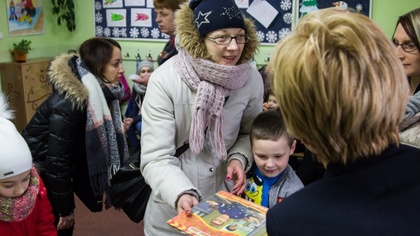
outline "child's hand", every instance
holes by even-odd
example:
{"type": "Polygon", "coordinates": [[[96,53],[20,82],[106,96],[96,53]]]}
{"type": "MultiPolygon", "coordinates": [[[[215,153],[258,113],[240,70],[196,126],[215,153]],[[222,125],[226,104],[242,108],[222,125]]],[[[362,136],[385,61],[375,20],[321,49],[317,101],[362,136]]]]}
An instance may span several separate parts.
{"type": "Polygon", "coordinates": [[[73,213],[69,214],[71,215],[60,217],[57,227],[58,231],[59,230],[67,229],[74,225],[74,215],[73,213]]]}
{"type": "Polygon", "coordinates": [[[263,105],[263,111],[266,111],[270,109],[270,107],[268,103],[266,102],[264,102],[263,105]]]}
{"type": "Polygon", "coordinates": [[[133,121],[133,119],[131,118],[126,118],[123,120],[123,124],[124,132],[126,132],[128,130],[133,121]]]}
{"type": "Polygon", "coordinates": [[[240,196],[243,192],[246,186],[246,175],[242,165],[240,161],[236,160],[231,160],[228,165],[227,172],[226,180],[234,180],[235,185],[234,186],[231,192],[233,194],[240,196]]]}
{"type": "Polygon", "coordinates": [[[193,206],[198,204],[198,200],[193,196],[189,194],[183,194],[179,199],[177,203],[177,208],[178,214],[183,213],[181,212],[186,212],[186,213],[189,217],[192,213],[192,208],[193,206]]]}

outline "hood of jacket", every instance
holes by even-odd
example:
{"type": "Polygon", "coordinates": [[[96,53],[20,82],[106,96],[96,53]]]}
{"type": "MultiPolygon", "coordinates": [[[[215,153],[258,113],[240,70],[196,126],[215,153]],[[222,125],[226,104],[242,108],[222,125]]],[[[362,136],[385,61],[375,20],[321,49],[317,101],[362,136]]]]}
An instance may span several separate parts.
{"type": "MultiPolygon", "coordinates": [[[[175,23],[176,29],[176,35],[178,39],[179,46],[188,52],[192,57],[197,58],[201,58],[210,59],[211,55],[208,53],[202,38],[201,39],[200,34],[194,23],[194,12],[189,7],[188,2],[184,4],[180,8],[176,13],[175,23]]],[[[253,59],[254,55],[258,51],[259,41],[256,32],[256,28],[252,21],[244,16],[246,34],[250,37],[250,41],[245,44],[244,49],[238,64],[242,64],[253,59]]]]}
{"type": "Polygon", "coordinates": [[[79,75],[78,75],[76,62],[77,56],[73,54],[63,54],[56,57],[51,63],[48,73],[49,79],[51,84],[53,85],[54,91],[64,95],[66,99],[69,99],[73,103],[75,107],[80,108],[85,107],[88,102],[88,90],[83,84],[79,75]]]}

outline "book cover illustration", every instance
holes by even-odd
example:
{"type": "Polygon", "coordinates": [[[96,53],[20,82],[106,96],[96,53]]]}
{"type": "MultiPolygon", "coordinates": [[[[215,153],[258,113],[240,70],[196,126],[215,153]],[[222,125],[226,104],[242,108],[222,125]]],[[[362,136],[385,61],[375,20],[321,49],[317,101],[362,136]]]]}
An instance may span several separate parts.
{"type": "Polygon", "coordinates": [[[266,213],[268,209],[239,197],[224,191],[219,191],[219,192],[207,198],[192,208],[192,214],[189,218],[186,213],[182,213],[167,221],[168,224],[190,235],[203,236],[260,236],[267,235],[266,231],[265,220],[266,213]]]}

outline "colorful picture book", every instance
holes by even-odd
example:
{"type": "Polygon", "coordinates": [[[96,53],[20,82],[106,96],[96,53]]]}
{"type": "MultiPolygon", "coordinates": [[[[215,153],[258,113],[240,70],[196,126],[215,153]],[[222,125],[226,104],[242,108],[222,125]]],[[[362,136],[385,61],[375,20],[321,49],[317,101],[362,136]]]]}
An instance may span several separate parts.
{"type": "Polygon", "coordinates": [[[192,208],[192,215],[188,217],[186,213],[182,213],[166,222],[173,227],[190,235],[203,236],[260,236],[267,235],[265,221],[266,223],[266,213],[268,208],[261,206],[229,193],[224,191],[220,191],[215,194],[207,198],[192,208]]]}

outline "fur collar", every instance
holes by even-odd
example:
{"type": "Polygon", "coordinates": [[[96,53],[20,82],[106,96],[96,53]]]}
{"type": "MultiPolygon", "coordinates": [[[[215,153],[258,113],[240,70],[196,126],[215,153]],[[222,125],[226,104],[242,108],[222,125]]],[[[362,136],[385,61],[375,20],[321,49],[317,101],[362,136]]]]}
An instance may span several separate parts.
{"type": "Polygon", "coordinates": [[[50,82],[53,86],[55,91],[61,94],[64,94],[66,99],[72,101],[75,107],[80,108],[86,107],[88,100],[88,91],[81,81],[78,75],[73,71],[71,67],[76,66],[72,58],[76,56],[73,54],[63,54],[56,57],[51,63],[48,73],[49,78],[50,82]]]}

